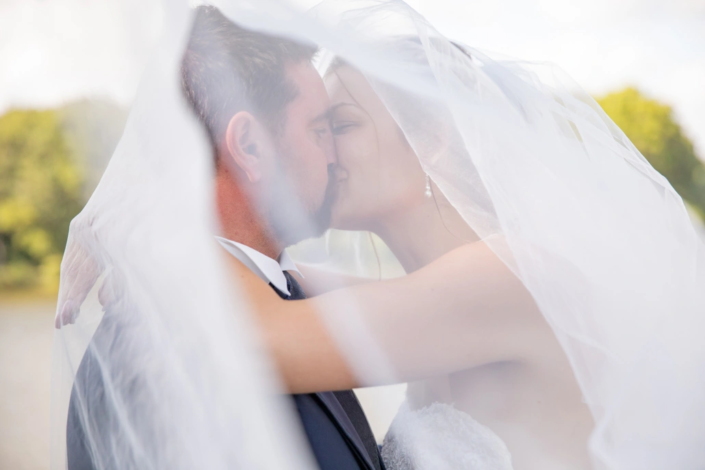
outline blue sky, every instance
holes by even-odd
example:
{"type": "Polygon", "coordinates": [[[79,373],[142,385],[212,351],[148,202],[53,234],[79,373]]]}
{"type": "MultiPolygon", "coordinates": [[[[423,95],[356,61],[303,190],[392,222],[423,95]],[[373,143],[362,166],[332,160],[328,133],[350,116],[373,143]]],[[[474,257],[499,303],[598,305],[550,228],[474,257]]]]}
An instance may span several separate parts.
{"type": "MultiPolygon", "coordinates": [[[[705,0],[407,0],[411,5],[424,15],[444,34],[479,48],[518,58],[556,63],[594,96],[634,84],[651,96],[672,105],[687,134],[694,140],[700,155],[705,158],[705,0]]],[[[82,96],[105,96],[124,104],[129,104],[158,33],[160,11],[155,2],[146,0],[1,0],[0,5],[0,110],[13,106],[49,106],[82,96]]],[[[294,0],[303,7],[313,6],[317,0],[294,0]]]]}

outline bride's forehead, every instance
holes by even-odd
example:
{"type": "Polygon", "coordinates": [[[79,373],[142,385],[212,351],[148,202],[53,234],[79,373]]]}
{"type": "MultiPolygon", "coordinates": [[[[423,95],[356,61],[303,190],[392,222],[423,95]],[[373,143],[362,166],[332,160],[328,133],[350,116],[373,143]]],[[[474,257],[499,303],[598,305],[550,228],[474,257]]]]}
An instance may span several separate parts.
{"type": "Polygon", "coordinates": [[[386,110],[386,108],[368,80],[362,73],[350,66],[342,66],[326,77],[326,87],[331,98],[331,105],[344,102],[354,104],[370,112],[386,110]]]}

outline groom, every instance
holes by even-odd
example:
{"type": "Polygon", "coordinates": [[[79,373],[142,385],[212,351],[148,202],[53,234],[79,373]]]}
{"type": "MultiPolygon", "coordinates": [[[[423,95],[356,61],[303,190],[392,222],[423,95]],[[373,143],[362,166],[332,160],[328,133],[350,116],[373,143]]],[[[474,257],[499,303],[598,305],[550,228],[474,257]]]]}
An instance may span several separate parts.
{"type": "MultiPolygon", "coordinates": [[[[279,296],[287,300],[304,299],[305,295],[291,272],[299,272],[283,248],[304,239],[321,234],[328,226],[335,185],[329,174],[334,166],[334,147],[328,121],[328,98],[322,80],[311,64],[316,49],[287,40],[241,29],[223,16],[215,7],[201,6],[196,9],[196,19],[182,63],[182,85],[190,105],[206,129],[212,145],[215,170],[216,203],[221,225],[221,234],[217,239],[226,250],[273,288],[279,296]]],[[[353,392],[345,391],[291,395],[312,451],[321,470],[384,470],[375,440],[363,411],[353,392]]],[[[87,353],[78,370],[70,404],[67,432],[68,470],[96,469],[101,458],[91,447],[89,440],[110,440],[108,424],[112,418],[111,411],[96,404],[90,408],[89,420],[95,424],[89,439],[79,412],[77,387],[103,387],[99,371],[87,353]]]]}
{"type": "MultiPolygon", "coordinates": [[[[328,227],[335,186],[332,171],[335,160],[334,145],[328,121],[328,97],[321,78],[311,63],[316,49],[287,40],[242,29],[227,19],[214,7],[198,7],[194,27],[183,61],[182,70],[184,90],[194,111],[205,126],[212,144],[216,170],[216,198],[222,233],[218,240],[222,246],[273,288],[280,297],[289,300],[302,299],[306,296],[291,272],[299,272],[283,248],[301,240],[322,234],[328,227]]],[[[382,464],[374,437],[361,407],[352,390],[292,395],[301,423],[320,468],[324,470],[364,469],[381,470],[382,464]]]]}

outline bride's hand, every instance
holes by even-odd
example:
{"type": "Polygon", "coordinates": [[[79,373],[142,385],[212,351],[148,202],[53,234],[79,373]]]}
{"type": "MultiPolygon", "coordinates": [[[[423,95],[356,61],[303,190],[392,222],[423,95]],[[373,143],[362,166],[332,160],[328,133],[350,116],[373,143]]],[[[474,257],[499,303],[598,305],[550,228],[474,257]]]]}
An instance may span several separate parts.
{"type": "Polygon", "coordinates": [[[57,303],[57,310],[55,318],[55,328],[60,329],[63,325],[74,324],[80,312],[80,307],[104,270],[102,263],[93,255],[86,245],[78,241],[72,234],[69,238],[61,266],[61,281],[57,303]]]}

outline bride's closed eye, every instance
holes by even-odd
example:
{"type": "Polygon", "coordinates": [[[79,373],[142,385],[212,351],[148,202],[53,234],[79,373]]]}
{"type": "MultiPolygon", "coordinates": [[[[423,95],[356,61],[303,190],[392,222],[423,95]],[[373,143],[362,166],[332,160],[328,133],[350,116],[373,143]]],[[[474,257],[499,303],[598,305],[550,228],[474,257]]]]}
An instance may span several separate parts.
{"type": "Polygon", "coordinates": [[[331,112],[331,130],[334,136],[346,134],[350,131],[363,125],[366,121],[364,111],[361,110],[358,105],[350,103],[340,103],[332,107],[331,112]]]}
{"type": "Polygon", "coordinates": [[[339,135],[344,134],[348,131],[357,126],[358,123],[353,121],[339,121],[332,123],[332,133],[335,135],[339,135]]]}

